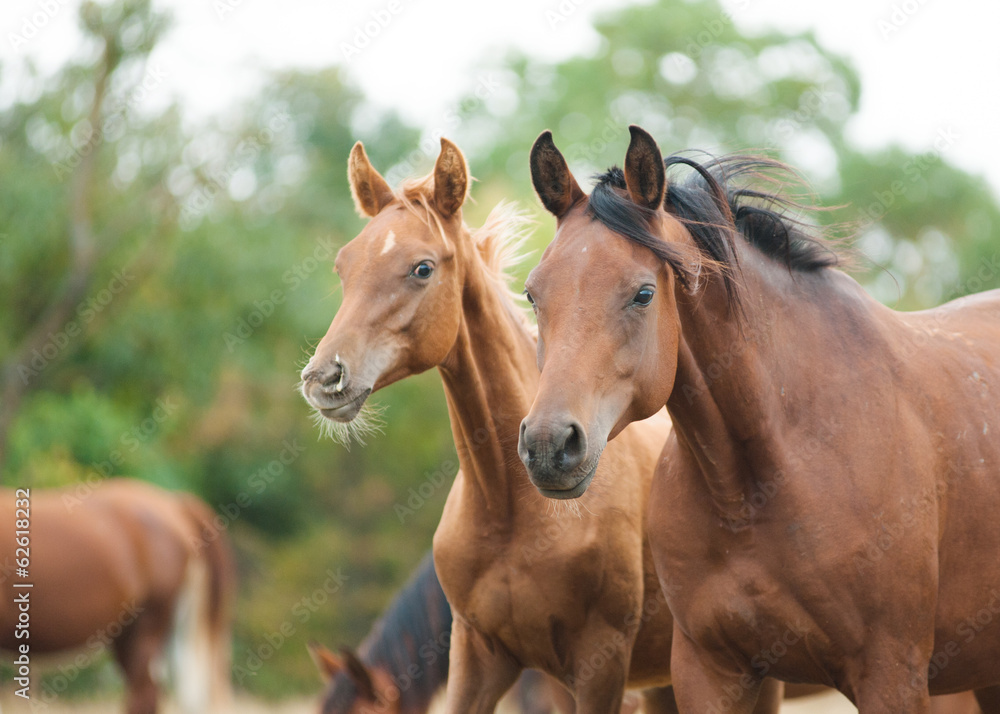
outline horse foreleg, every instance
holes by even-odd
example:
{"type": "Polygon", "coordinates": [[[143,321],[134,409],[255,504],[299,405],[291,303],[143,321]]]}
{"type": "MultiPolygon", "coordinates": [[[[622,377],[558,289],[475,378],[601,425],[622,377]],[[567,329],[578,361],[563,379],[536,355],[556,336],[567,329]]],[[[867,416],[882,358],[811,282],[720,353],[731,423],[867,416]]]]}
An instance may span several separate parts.
{"type": "Polygon", "coordinates": [[[776,712],[780,695],[775,692],[777,685],[773,680],[762,680],[735,669],[728,669],[711,660],[699,650],[675,623],[671,657],[671,671],[678,708],[682,712],[725,712],[729,714],[749,714],[757,712],[776,712]],[[763,693],[762,709],[756,708],[763,693]]]}
{"type": "Polygon", "coordinates": [[[900,712],[911,714],[931,714],[931,699],[928,687],[927,675],[931,652],[932,638],[926,637],[928,644],[923,647],[894,638],[885,637],[881,639],[873,636],[874,645],[865,653],[864,664],[855,681],[848,681],[849,687],[854,693],[854,701],[860,714],[886,714],[900,712]]]}
{"type": "Polygon", "coordinates": [[[474,630],[459,617],[455,617],[452,628],[445,710],[445,714],[486,714],[495,711],[498,701],[513,684],[522,668],[498,645],[488,640],[480,633],[474,630]]]}
{"type": "Polygon", "coordinates": [[[573,649],[574,678],[573,687],[577,704],[577,714],[602,714],[621,711],[627,679],[633,641],[626,639],[620,631],[606,627],[590,628],[573,649]]]}

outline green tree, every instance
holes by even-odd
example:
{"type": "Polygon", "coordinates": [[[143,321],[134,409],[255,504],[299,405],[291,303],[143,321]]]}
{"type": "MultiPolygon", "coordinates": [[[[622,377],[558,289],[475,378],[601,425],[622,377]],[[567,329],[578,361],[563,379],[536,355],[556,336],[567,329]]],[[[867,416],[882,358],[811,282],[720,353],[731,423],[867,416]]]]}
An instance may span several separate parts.
{"type": "MultiPolygon", "coordinates": [[[[661,0],[608,13],[595,24],[601,40],[595,53],[555,64],[515,54],[506,61],[505,102],[488,103],[461,127],[456,140],[488,148],[473,155],[473,171],[491,197],[517,194],[534,206],[528,174],[528,150],[540,130],[550,128],[575,173],[583,178],[623,160],[630,123],[649,129],[666,152],[694,149],[716,154],[734,151],[764,151],[784,160],[803,173],[826,205],[844,206],[829,217],[853,224],[859,238],[858,248],[889,273],[863,264],[857,273],[881,299],[904,308],[925,307],[950,297],[1000,285],[998,215],[996,202],[982,179],[948,164],[940,156],[955,139],[955,128],[943,126],[930,152],[916,156],[894,146],[878,152],[861,152],[844,138],[845,124],[858,109],[859,77],[846,60],[822,48],[810,33],[744,36],[716,0],[679,3],[661,0]]],[[[541,218],[540,245],[551,237],[551,221],[541,218]]],[[[557,32],[563,19],[558,13],[550,18],[557,32]]]]}

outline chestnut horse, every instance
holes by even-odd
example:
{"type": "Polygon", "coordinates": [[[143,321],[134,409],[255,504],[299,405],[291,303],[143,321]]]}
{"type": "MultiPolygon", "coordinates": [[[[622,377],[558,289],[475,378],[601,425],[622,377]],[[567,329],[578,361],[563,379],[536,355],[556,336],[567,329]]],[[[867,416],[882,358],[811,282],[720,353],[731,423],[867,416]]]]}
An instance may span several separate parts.
{"type": "Polygon", "coordinates": [[[0,489],[0,558],[10,581],[0,597],[0,648],[15,652],[15,667],[23,653],[28,661],[31,700],[44,704],[54,694],[40,690],[34,670],[39,655],[67,652],[76,668],[82,668],[109,650],[122,670],[126,685],[128,714],[153,714],[157,710],[160,664],[171,664],[179,703],[185,712],[219,712],[230,703],[230,634],[235,578],[230,551],[225,536],[213,530],[211,509],[191,495],[169,492],[133,479],[110,479],[82,490],[0,489]],[[29,531],[25,541],[14,542],[15,528],[29,531]]]}
{"type": "Polygon", "coordinates": [[[544,206],[558,218],[557,235],[526,283],[539,324],[538,359],[542,372],[536,399],[522,426],[519,450],[533,482],[549,496],[577,497],[614,437],[631,422],[667,406],[674,424],[650,496],[649,529],[657,570],[674,616],[672,664],[677,702],[684,712],[750,711],[763,675],[837,687],[863,712],[929,712],[929,695],[990,686],[1000,681],[1000,344],[1000,290],[963,298],[933,310],[903,314],[875,302],[854,280],[835,268],[837,256],[811,228],[788,217],[789,203],[768,186],[743,183],[781,166],[770,160],[731,157],[702,164],[681,155],[664,160],[650,135],[633,126],[624,168],[607,171],[589,197],[582,192],[547,131],[538,138],[530,156],[532,180],[544,206]],[[667,184],[665,170],[679,164],[694,169],[690,181],[667,184]]]}
{"type": "MultiPolygon", "coordinates": [[[[470,179],[465,158],[455,145],[444,139],[432,175],[408,183],[395,194],[369,162],[360,142],[350,154],[349,177],[358,211],[371,219],[360,235],[340,250],[335,265],[344,286],[343,304],[302,374],[303,397],[326,419],[349,423],[373,391],[437,365],[443,381],[461,470],[450,492],[433,544],[437,574],[454,612],[446,712],[491,712],[523,668],[535,668],[556,678],[574,693],[579,711],[609,713],[619,710],[625,689],[669,684],[671,616],[661,596],[645,534],[646,499],[660,447],[670,428],[663,415],[626,430],[608,450],[603,463],[604,481],[616,487],[593,489],[575,509],[557,508],[532,488],[517,455],[517,430],[536,390],[535,339],[526,316],[507,287],[504,270],[526,221],[501,204],[474,235],[461,220],[470,179]]],[[[762,703],[763,711],[773,711],[777,702],[762,703]]]]}

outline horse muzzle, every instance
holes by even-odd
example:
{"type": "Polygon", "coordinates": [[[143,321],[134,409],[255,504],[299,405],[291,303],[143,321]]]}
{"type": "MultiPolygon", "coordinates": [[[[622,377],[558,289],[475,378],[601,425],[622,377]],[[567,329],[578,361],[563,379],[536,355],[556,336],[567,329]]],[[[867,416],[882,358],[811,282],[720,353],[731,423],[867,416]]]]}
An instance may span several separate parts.
{"type": "Polygon", "coordinates": [[[599,458],[588,458],[587,438],[581,426],[577,422],[551,423],[532,426],[527,418],[522,421],[518,446],[518,453],[528,473],[530,480],[543,496],[555,499],[570,499],[579,497],[586,491],[593,478],[599,458]]]}
{"type": "Polygon", "coordinates": [[[342,423],[350,422],[358,415],[372,391],[372,387],[358,385],[352,382],[346,366],[337,359],[326,367],[308,365],[302,372],[301,392],[306,401],[325,418],[342,423]]]}

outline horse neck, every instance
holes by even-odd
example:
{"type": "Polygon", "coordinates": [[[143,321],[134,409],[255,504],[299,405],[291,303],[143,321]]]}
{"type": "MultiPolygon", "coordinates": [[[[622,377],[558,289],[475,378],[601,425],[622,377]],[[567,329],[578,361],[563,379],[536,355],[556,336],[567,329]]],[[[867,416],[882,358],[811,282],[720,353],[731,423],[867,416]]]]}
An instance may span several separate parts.
{"type": "MultiPolygon", "coordinates": [[[[729,304],[722,278],[714,273],[694,296],[677,287],[676,291],[681,327],[675,385],[667,405],[682,448],[688,451],[702,476],[718,515],[737,523],[741,509],[761,480],[770,478],[783,462],[780,422],[784,419],[782,385],[795,380],[794,371],[806,357],[788,353],[789,345],[795,345],[794,328],[818,319],[813,301],[789,300],[789,291],[795,291],[797,276],[742,243],[736,247],[740,258],[744,321],[740,323],[729,304]]],[[[808,369],[815,370],[821,355],[810,355],[808,369]]],[[[802,281],[815,278],[802,274],[802,281]]]]}
{"type": "Polygon", "coordinates": [[[517,452],[520,422],[529,409],[537,387],[536,344],[525,321],[493,277],[469,237],[465,236],[462,246],[467,255],[459,256],[465,265],[462,318],[456,341],[447,358],[440,366],[460,465],[476,499],[489,514],[502,518],[516,505],[515,493],[528,482],[517,452]]]}

